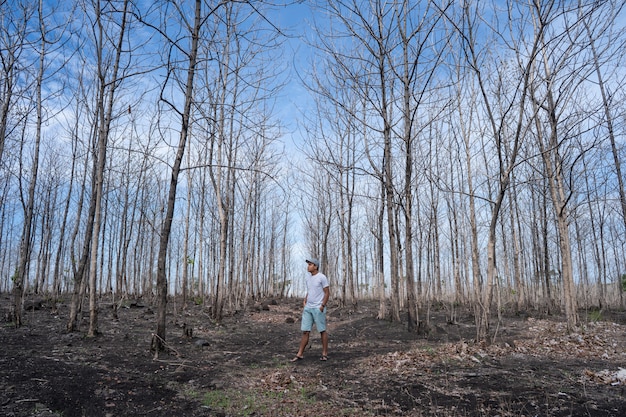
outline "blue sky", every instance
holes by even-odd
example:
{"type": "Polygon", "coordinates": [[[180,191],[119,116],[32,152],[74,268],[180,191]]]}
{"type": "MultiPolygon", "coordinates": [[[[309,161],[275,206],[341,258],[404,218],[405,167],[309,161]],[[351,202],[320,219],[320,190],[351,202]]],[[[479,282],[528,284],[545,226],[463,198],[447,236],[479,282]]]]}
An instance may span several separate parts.
{"type": "Polygon", "coordinates": [[[300,113],[310,102],[310,94],[301,84],[296,71],[301,71],[311,57],[310,47],[307,45],[306,38],[312,11],[308,4],[302,3],[294,3],[286,6],[274,9],[270,19],[276,18],[278,26],[285,29],[287,39],[284,45],[283,57],[289,68],[289,81],[281,95],[281,99],[279,103],[279,113],[281,118],[290,132],[289,136],[293,136],[296,141],[300,140],[300,135],[297,131],[298,127],[297,123],[300,118],[300,113]]]}

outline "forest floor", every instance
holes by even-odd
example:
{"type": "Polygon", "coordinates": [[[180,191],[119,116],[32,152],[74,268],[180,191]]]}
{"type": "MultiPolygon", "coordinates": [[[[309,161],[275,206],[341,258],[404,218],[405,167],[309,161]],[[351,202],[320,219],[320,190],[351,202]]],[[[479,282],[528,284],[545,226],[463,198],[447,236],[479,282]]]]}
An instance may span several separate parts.
{"type": "MultiPolygon", "coordinates": [[[[472,342],[476,332],[471,315],[458,313],[454,321],[449,311],[432,309],[428,335],[407,332],[406,325],[376,319],[377,302],[360,302],[356,309],[329,304],[329,361],[320,361],[319,333],[312,331],[310,347],[302,360],[292,364],[300,338],[299,324],[301,300],[287,299],[227,316],[219,325],[211,321],[205,307],[193,304],[182,313],[168,315],[167,340],[168,352],[155,356],[150,350],[155,324],[154,308],[138,300],[124,302],[115,319],[110,303],[99,305],[99,336],[86,338],[87,314],[78,332],[67,333],[68,304],[60,304],[57,313],[44,303],[28,301],[23,326],[16,330],[9,322],[0,327],[0,416],[88,416],[304,416],[626,416],[626,313],[580,314],[585,324],[576,333],[568,333],[561,318],[518,315],[502,318],[496,342],[486,346],[472,342]]],[[[0,311],[7,312],[11,301],[6,294],[0,297],[0,311]]]]}

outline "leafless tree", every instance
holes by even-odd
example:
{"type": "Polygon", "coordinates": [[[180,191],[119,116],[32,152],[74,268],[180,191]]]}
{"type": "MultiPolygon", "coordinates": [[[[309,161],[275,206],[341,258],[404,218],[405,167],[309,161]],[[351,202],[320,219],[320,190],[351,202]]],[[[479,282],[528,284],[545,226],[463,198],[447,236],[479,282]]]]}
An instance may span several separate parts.
{"type": "MultiPolygon", "coordinates": [[[[42,10],[33,7],[32,9],[24,8],[24,35],[28,35],[28,28],[29,14],[38,12],[40,27],[39,58],[35,82],[36,88],[36,97],[35,102],[36,120],[35,124],[37,132],[32,155],[32,163],[30,163],[30,176],[26,193],[19,193],[26,196],[21,200],[24,218],[23,227],[20,242],[19,259],[16,273],[13,280],[13,301],[12,310],[10,314],[15,326],[19,328],[22,324],[22,306],[24,286],[27,278],[31,254],[31,249],[34,221],[33,214],[35,202],[34,200],[39,168],[39,155],[41,139],[42,107],[42,82],[46,52],[45,28],[43,22],[42,10]]],[[[22,123],[21,134],[20,159],[28,157],[23,152],[27,135],[25,122],[22,123]]],[[[0,153],[2,150],[5,136],[1,130],[6,130],[6,126],[0,126],[0,153]]],[[[11,88],[9,84],[5,98],[7,103],[11,98],[11,88]]],[[[9,67],[6,71],[9,80],[11,77],[10,68],[14,65],[9,61],[9,67]]],[[[3,119],[8,116],[2,114],[3,119]]],[[[20,175],[20,183],[22,179],[20,175]]]]}
{"type": "MultiPolygon", "coordinates": [[[[490,337],[491,306],[493,299],[494,287],[498,278],[497,251],[497,228],[503,203],[510,185],[512,172],[517,164],[517,160],[527,127],[524,122],[529,91],[530,77],[538,53],[543,26],[538,27],[535,37],[529,40],[528,47],[518,57],[515,79],[508,79],[509,75],[505,73],[506,67],[497,62],[485,62],[488,57],[477,42],[479,38],[479,23],[482,18],[478,5],[467,2],[463,7],[463,22],[457,26],[463,39],[462,52],[467,60],[467,64],[474,74],[486,116],[486,129],[485,133],[490,140],[490,148],[495,155],[496,173],[495,189],[489,197],[491,209],[487,249],[487,276],[477,306],[477,339],[487,341],[490,337]],[[510,97],[502,96],[506,90],[510,97]]],[[[521,43],[515,42],[515,38],[523,39],[519,31],[526,23],[523,14],[508,22],[514,34],[510,47],[521,52],[521,43]]],[[[504,30],[495,26],[485,26],[493,30],[487,39],[495,41],[503,36],[504,30]]],[[[507,5],[513,7],[515,1],[507,5]]]]}
{"type": "MultiPolygon", "coordinates": [[[[604,113],[604,123],[609,141],[613,158],[624,227],[626,230],[626,194],[619,153],[616,143],[615,112],[616,101],[614,92],[624,89],[623,79],[616,73],[623,65],[623,54],[620,55],[620,51],[624,51],[626,40],[624,28],[620,28],[617,19],[624,8],[624,4],[620,1],[615,2],[611,1],[596,13],[589,13],[581,17],[587,35],[598,85],[600,91],[604,113]],[[612,75],[613,85],[607,84],[605,70],[609,62],[612,75]]],[[[622,282],[618,280],[617,290],[622,301],[622,282]]]]}
{"type": "MultiPolygon", "coordinates": [[[[32,245],[36,227],[34,215],[35,207],[35,195],[38,185],[38,176],[40,168],[40,151],[42,139],[42,126],[54,116],[54,111],[44,112],[44,105],[55,92],[43,93],[51,90],[43,85],[50,78],[51,66],[49,56],[49,46],[55,44],[63,35],[63,27],[49,27],[49,20],[54,11],[48,11],[43,1],[39,1],[37,5],[33,5],[29,12],[27,7],[20,5],[19,9],[23,12],[25,17],[32,12],[33,16],[33,27],[32,32],[37,36],[36,40],[30,47],[35,50],[39,58],[34,68],[34,73],[29,75],[27,71],[22,75],[26,79],[32,77],[35,94],[32,104],[27,104],[28,108],[34,109],[35,116],[34,127],[34,139],[32,153],[32,162],[29,164],[31,175],[28,179],[28,187],[23,201],[24,219],[18,265],[14,281],[14,299],[12,316],[17,327],[22,324],[21,314],[24,288],[28,278],[29,265],[32,254],[32,245]],[[60,35],[53,33],[57,31],[60,35]]],[[[37,271],[42,274],[34,279],[36,284],[41,280],[45,279],[47,269],[50,233],[49,227],[42,223],[42,236],[48,236],[47,240],[42,238],[41,250],[46,252],[43,261],[44,269],[37,271]],[[46,227],[49,233],[44,233],[46,227]]],[[[26,117],[23,125],[22,135],[27,135],[27,120],[30,110],[25,110],[26,117]]],[[[22,136],[21,152],[28,147],[25,143],[26,136],[22,136]]],[[[43,220],[49,215],[50,206],[44,208],[43,220]]],[[[6,126],[0,128],[0,138],[6,133],[6,126]]],[[[3,104],[8,104],[11,98],[9,94],[3,104]]],[[[46,202],[50,203],[51,194],[47,193],[46,202]]],[[[7,82],[10,82],[11,74],[7,72],[7,82]]],[[[7,86],[7,93],[13,87],[7,86]]],[[[23,22],[28,26],[28,19],[23,22]]],[[[40,289],[35,285],[35,292],[40,289]]],[[[12,65],[10,58],[7,64],[12,65]]],[[[3,146],[0,143],[0,154],[3,146]]],[[[55,49],[61,48],[57,45],[55,49]]]]}
{"type": "MultiPolygon", "coordinates": [[[[399,100],[400,106],[401,131],[397,133],[403,143],[404,163],[404,185],[402,191],[402,206],[404,230],[404,245],[406,268],[405,276],[406,282],[408,321],[409,331],[417,329],[419,314],[415,282],[414,253],[414,233],[413,229],[414,217],[413,205],[415,184],[414,163],[416,156],[415,142],[423,135],[433,143],[431,126],[434,122],[423,115],[438,114],[437,110],[429,112],[425,110],[426,102],[437,96],[433,84],[442,65],[440,65],[446,55],[445,31],[443,33],[440,22],[450,3],[443,2],[437,6],[433,1],[413,5],[406,0],[395,4],[394,18],[397,22],[400,51],[398,60],[391,58],[397,64],[390,66],[399,82],[401,91],[399,100]]],[[[437,272],[433,280],[440,286],[441,281],[437,272]]],[[[438,256],[435,256],[434,267],[438,266],[438,256]]],[[[438,251],[440,245],[436,244],[433,250],[438,251]]],[[[431,223],[436,227],[437,222],[431,223]]]]}
{"type": "MultiPolygon", "coordinates": [[[[157,353],[165,349],[166,331],[166,320],[168,296],[167,263],[167,258],[176,198],[178,179],[188,137],[190,133],[190,119],[193,100],[194,81],[198,56],[200,33],[204,18],[215,12],[220,5],[203,13],[202,0],[195,0],[192,17],[192,21],[187,20],[186,9],[179,7],[176,3],[172,4],[180,19],[181,24],[188,35],[188,45],[184,46],[174,39],[166,38],[170,48],[178,49],[187,57],[186,68],[186,78],[183,82],[182,87],[184,95],[184,101],[183,110],[176,110],[181,119],[179,138],[175,159],[172,167],[169,185],[166,212],[161,228],[158,253],[157,276],[157,297],[158,305],[157,312],[156,333],[153,339],[153,347],[157,353]]],[[[175,110],[176,106],[162,95],[162,99],[166,101],[175,110]]],[[[168,79],[174,75],[168,72],[168,79]]],[[[162,92],[166,88],[164,84],[162,92]]]]}
{"type": "MultiPolygon", "coordinates": [[[[113,110],[116,103],[116,92],[120,82],[119,76],[121,59],[124,52],[125,33],[127,26],[129,0],[124,0],[121,11],[113,10],[112,17],[119,13],[119,30],[115,44],[111,45],[112,51],[111,62],[106,58],[106,40],[110,34],[106,34],[107,28],[102,15],[100,3],[96,4],[94,9],[95,15],[94,38],[96,43],[97,69],[98,84],[99,88],[97,103],[98,130],[97,135],[97,153],[94,166],[95,188],[92,195],[94,211],[93,231],[91,235],[89,276],[90,280],[89,290],[90,310],[90,318],[88,336],[95,336],[98,332],[97,279],[98,275],[97,264],[99,249],[100,230],[102,219],[102,206],[105,170],[107,154],[107,144],[109,139],[113,110]],[[109,66],[112,70],[109,76],[109,66]]],[[[116,39],[111,39],[112,43],[116,39]]]]}
{"type": "MultiPolygon", "coordinates": [[[[577,6],[559,4],[543,9],[537,7],[530,10],[538,27],[545,27],[551,30],[537,30],[540,41],[540,60],[536,63],[537,69],[531,89],[534,109],[537,140],[544,165],[557,225],[563,288],[563,301],[568,325],[571,329],[579,324],[572,252],[570,240],[570,203],[577,190],[574,182],[577,162],[584,158],[588,150],[596,146],[594,140],[585,142],[583,133],[587,128],[587,117],[582,116],[594,110],[582,106],[581,88],[591,72],[597,72],[597,67],[589,64],[599,59],[597,54],[592,58],[587,58],[588,32],[584,28],[582,16],[594,14],[599,5],[581,3],[577,6]],[[552,22],[558,19],[558,24],[552,22]]],[[[586,106],[594,104],[590,100],[586,106]]],[[[591,49],[592,55],[596,51],[591,49]]]]}

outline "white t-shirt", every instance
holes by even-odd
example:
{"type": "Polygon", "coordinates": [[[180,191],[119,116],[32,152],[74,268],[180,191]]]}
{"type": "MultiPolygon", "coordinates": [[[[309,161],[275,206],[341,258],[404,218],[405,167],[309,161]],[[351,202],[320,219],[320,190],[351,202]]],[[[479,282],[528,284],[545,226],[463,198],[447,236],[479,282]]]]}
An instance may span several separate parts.
{"type": "Polygon", "coordinates": [[[318,272],[317,274],[313,275],[309,274],[306,278],[307,290],[307,302],[305,307],[310,308],[319,308],[322,304],[324,297],[324,293],[323,289],[330,286],[327,277],[322,273],[318,272]]]}

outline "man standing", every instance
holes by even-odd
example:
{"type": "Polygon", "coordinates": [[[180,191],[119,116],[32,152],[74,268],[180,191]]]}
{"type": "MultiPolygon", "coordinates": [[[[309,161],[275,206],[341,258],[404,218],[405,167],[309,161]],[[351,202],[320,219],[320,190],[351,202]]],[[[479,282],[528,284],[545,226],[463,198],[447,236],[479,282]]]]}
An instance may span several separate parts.
{"type": "Polygon", "coordinates": [[[306,259],[308,274],[306,279],[307,289],[307,293],[304,299],[301,326],[302,336],[298,352],[291,361],[295,362],[303,359],[304,351],[309,341],[309,337],[313,324],[320,333],[322,345],[322,354],[320,360],[325,361],[328,359],[328,336],[326,330],[326,307],[329,297],[329,285],[327,277],[319,271],[319,261],[316,259],[306,259]]]}

